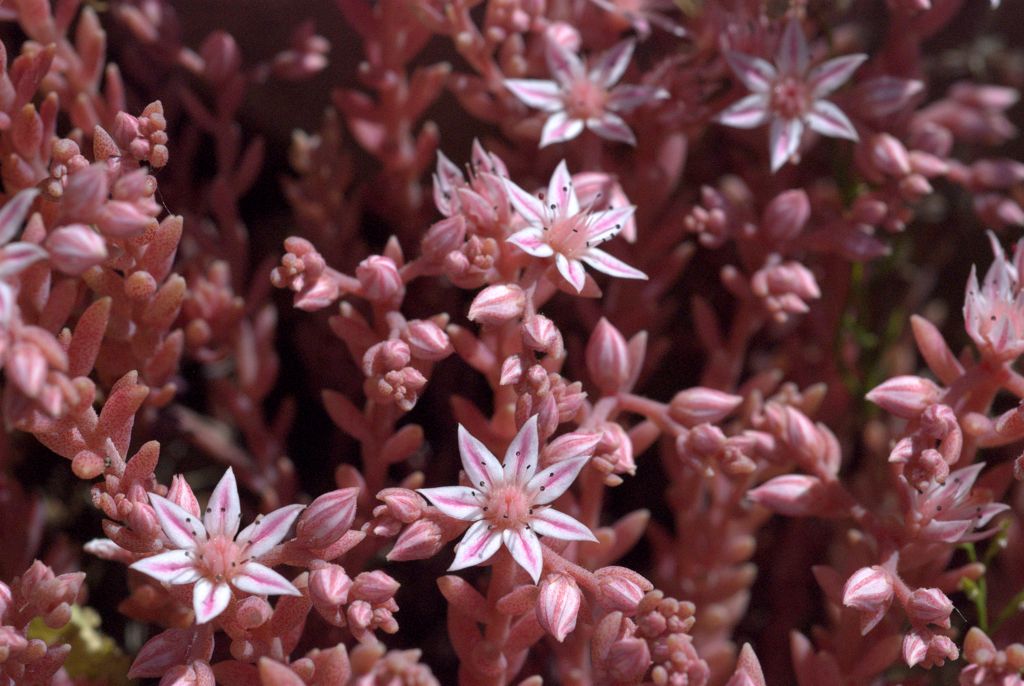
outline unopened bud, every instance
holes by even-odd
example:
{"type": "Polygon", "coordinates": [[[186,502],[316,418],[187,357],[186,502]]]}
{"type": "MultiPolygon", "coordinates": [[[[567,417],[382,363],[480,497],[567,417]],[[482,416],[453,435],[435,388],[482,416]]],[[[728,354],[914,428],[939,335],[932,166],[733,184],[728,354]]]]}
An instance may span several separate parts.
{"type": "Polygon", "coordinates": [[[311,548],[325,548],[341,538],[349,529],[354,519],[356,510],[357,488],[346,488],[332,491],[318,497],[303,511],[296,525],[296,537],[299,542],[311,548]]]}
{"type": "Polygon", "coordinates": [[[373,255],[362,261],[356,269],[356,276],[361,285],[363,296],[372,301],[379,302],[391,302],[401,297],[404,292],[404,284],[395,262],[390,258],[377,255],[373,255]]]}
{"type": "Polygon", "coordinates": [[[513,284],[500,284],[490,286],[482,290],[474,299],[469,309],[468,318],[483,325],[490,325],[497,326],[511,321],[521,316],[525,306],[525,295],[521,288],[513,284]]]}
{"type": "Polygon", "coordinates": [[[372,572],[364,572],[357,576],[352,587],[352,592],[355,597],[373,604],[381,604],[392,598],[399,588],[399,583],[385,572],[377,570],[372,572]]]}
{"type": "Polygon", "coordinates": [[[325,607],[336,607],[347,602],[353,583],[342,566],[330,564],[310,572],[309,587],[310,596],[315,604],[325,607]]]}
{"type": "Polygon", "coordinates": [[[71,224],[54,230],[47,238],[45,245],[50,255],[50,260],[54,267],[68,275],[78,276],[93,266],[102,263],[108,256],[105,239],[86,224],[71,224]]]}
{"type": "Polygon", "coordinates": [[[540,625],[558,641],[563,641],[566,636],[574,630],[581,604],[582,595],[576,582],[568,575],[559,573],[548,575],[540,585],[540,591],[536,606],[536,614],[540,625]]]}
{"type": "Polygon", "coordinates": [[[625,338],[608,320],[602,317],[595,328],[588,342],[585,353],[586,365],[591,378],[604,394],[612,395],[618,392],[630,377],[630,363],[628,347],[625,338]]]}
{"type": "Polygon", "coordinates": [[[843,590],[843,604],[861,612],[861,632],[864,636],[881,621],[890,607],[893,596],[893,579],[887,571],[878,566],[860,568],[847,580],[843,590]]]}
{"type": "Polygon", "coordinates": [[[872,390],[866,395],[867,399],[893,414],[904,419],[915,419],[929,406],[940,401],[941,390],[932,381],[919,377],[907,375],[895,377],[886,381],[872,390]]]}
{"type": "Polygon", "coordinates": [[[702,423],[716,423],[722,420],[737,408],[742,401],[742,397],[703,387],[695,387],[678,392],[672,399],[669,405],[669,414],[676,421],[688,427],[693,427],[702,423]]]}

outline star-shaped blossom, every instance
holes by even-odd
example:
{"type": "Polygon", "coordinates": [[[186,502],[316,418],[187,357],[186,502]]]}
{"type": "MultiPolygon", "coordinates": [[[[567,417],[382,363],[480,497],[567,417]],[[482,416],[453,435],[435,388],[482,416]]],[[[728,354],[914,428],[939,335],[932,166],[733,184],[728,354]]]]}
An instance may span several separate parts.
{"type": "Polygon", "coordinates": [[[229,468],[213,491],[202,520],[173,502],[150,492],[149,500],[172,550],[134,562],[130,567],[170,585],[194,584],[193,603],[197,623],[206,623],[218,616],[228,606],[233,593],[232,589],[255,595],[301,595],[298,589],[284,577],[257,561],[284,539],[303,508],[299,505],[286,506],[257,519],[242,531],[238,532],[241,515],[237,486],[233,471],[229,468]]]}
{"type": "Polygon", "coordinates": [[[1024,261],[1024,239],[1017,244],[1012,262],[1007,259],[996,237],[989,233],[995,259],[987,271],[983,282],[979,288],[976,268],[972,267],[967,286],[963,311],[966,331],[985,356],[1003,362],[1012,360],[1024,353],[1024,291],[1021,287],[1019,270],[1024,261]]]}
{"type": "Polygon", "coordinates": [[[507,179],[503,179],[512,206],[526,221],[528,226],[510,236],[507,240],[532,256],[541,258],[554,257],[557,270],[579,293],[585,285],[584,263],[606,274],[626,279],[647,279],[646,274],[628,265],[596,246],[618,235],[636,209],[633,205],[620,206],[598,211],[581,210],[571,176],[564,160],[559,163],[550,180],[546,195],[534,196],[507,179]]]}
{"type": "Polygon", "coordinates": [[[449,570],[457,570],[484,563],[504,544],[514,560],[528,572],[535,583],[540,579],[543,563],[543,555],[538,535],[572,541],[597,541],[590,529],[579,521],[549,506],[567,490],[588,460],[589,456],[571,457],[540,469],[538,464],[539,442],[536,414],[524,424],[507,449],[503,467],[487,448],[460,425],[458,431],[458,441],[463,467],[471,485],[418,489],[441,512],[456,519],[473,522],[458,545],[456,556],[449,570]]]}
{"type": "Polygon", "coordinates": [[[773,64],[764,59],[729,50],[725,56],[733,72],[752,93],[727,108],[718,117],[718,121],[726,125],[741,128],[756,128],[770,121],[771,171],[776,171],[796,155],[806,126],[825,136],[857,141],[859,136],[849,119],[836,105],[825,98],[845,83],[867,58],[864,54],[847,55],[829,60],[813,68],[809,68],[809,47],[797,20],[790,20],[785,29],[773,64]]]}
{"type": "Polygon", "coordinates": [[[546,42],[546,57],[549,70],[555,80],[511,79],[505,81],[505,85],[516,97],[529,106],[550,113],[542,131],[540,147],[574,139],[586,128],[604,139],[636,145],[635,135],[619,114],[628,112],[642,105],[669,97],[664,89],[641,85],[615,85],[622,77],[632,56],[635,45],[633,40],[623,40],[598,57],[588,71],[578,56],[555,40],[548,38],[546,42]]]}

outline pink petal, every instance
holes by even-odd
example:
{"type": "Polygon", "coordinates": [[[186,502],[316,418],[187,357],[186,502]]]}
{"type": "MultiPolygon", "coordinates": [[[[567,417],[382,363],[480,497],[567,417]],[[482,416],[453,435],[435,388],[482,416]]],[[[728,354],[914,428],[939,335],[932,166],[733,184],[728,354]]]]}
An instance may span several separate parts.
{"type": "Polygon", "coordinates": [[[590,528],[572,517],[549,507],[535,510],[536,514],[530,519],[530,526],[536,534],[564,540],[577,541],[597,541],[590,528]]]}
{"type": "Polygon", "coordinates": [[[649,277],[643,272],[619,260],[605,251],[595,248],[590,248],[579,258],[584,262],[596,270],[618,278],[645,280],[649,277]]]}
{"type": "Polygon", "coordinates": [[[218,483],[210,497],[204,516],[204,520],[208,533],[212,536],[223,535],[229,538],[234,538],[239,526],[241,514],[237,485],[232,468],[229,467],[218,483]]]}
{"type": "Polygon", "coordinates": [[[523,425],[510,444],[506,452],[504,462],[504,478],[506,484],[525,485],[536,471],[539,446],[539,441],[537,425],[537,415],[532,415],[523,425]]]}
{"type": "Polygon", "coordinates": [[[0,279],[16,275],[36,262],[48,258],[48,253],[41,247],[33,243],[23,242],[17,242],[9,244],[0,250],[0,279]]]}
{"type": "Polygon", "coordinates": [[[590,80],[608,89],[619,81],[624,73],[632,57],[635,46],[635,40],[627,39],[618,43],[601,55],[591,69],[589,75],[590,80]]]}
{"type": "Polygon", "coordinates": [[[857,141],[859,137],[853,125],[843,112],[834,103],[824,100],[820,100],[814,103],[810,112],[807,116],[808,125],[815,131],[823,135],[838,138],[842,138],[857,141]]]}
{"type": "Polygon", "coordinates": [[[231,590],[227,583],[221,582],[216,584],[202,577],[196,584],[193,593],[193,607],[195,612],[197,624],[207,623],[221,614],[228,605],[232,596],[231,590]]]}
{"type": "Polygon", "coordinates": [[[555,203],[559,216],[573,216],[579,213],[579,203],[573,185],[572,177],[568,170],[566,162],[564,158],[556,167],[549,181],[545,203],[549,205],[555,203]]]}
{"type": "Polygon", "coordinates": [[[772,121],[770,132],[771,169],[773,173],[783,166],[797,152],[803,132],[803,125],[799,119],[784,119],[777,117],[772,121]]]}
{"type": "Polygon", "coordinates": [[[550,72],[563,87],[568,87],[574,80],[584,77],[584,67],[578,56],[574,53],[554,40],[547,38],[546,43],[546,59],[550,72]]]}
{"type": "Polygon", "coordinates": [[[262,564],[255,562],[246,562],[231,579],[231,584],[236,588],[244,592],[259,595],[287,595],[298,596],[302,593],[283,576],[262,564]]]}
{"type": "Polygon", "coordinates": [[[523,103],[533,108],[548,112],[555,112],[564,108],[563,98],[560,86],[552,81],[532,79],[508,79],[504,81],[504,86],[523,103]]]}
{"type": "Polygon", "coordinates": [[[625,143],[631,145],[636,145],[636,138],[632,131],[623,119],[619,116],[611,112],[605,111],[600,118],[594,118],[586,120],[586,127],[602,138],[613,141],[625,143]]]}
{"type": "Polygon", "coordinates": [[[585,283],[585,273],[582,263],[578,260],[570,260],[561,253],[556,253],[556,266],[559,272],[566,280],[577,292],[581,292],[585,283]]]}
{"type": "Polygon", "coordinates": [[[868,56],[864,54],[853,54],[831,59],[819,65],[810,71],[807,78],[807,86],[811,93],[811,97],[815,99],[822,98],[833,92],[849,80],[853,74],[862,63],[867,60],[868,56]]]}
{"type": "Polygon", "coordinates": [[[544,206],[538,198],[527,192],[510,180],[503,177],[502,182],[510,202],[515,210],[530,224],[543,225],[545,220],[544,206]]]}
{"type": "Polygon", "coordinates": [[[130,568],[143,573],[162,582],[174,585],[191,583],[200,578],[195,561],[186,550],[172,550],[140,560],[130,565],[130,568]]]}
{"type": "Polygon", "coordinates": [[[539,540],[533,532],[525,527],[513,529],[506,529],[502,534],[502,539],[514,560],[527,571],[535,583],[539,581],[543,565],[543,555],[539,540]]]}
{"type": "Polygon", "coordinates": [[[462,486],[451,486],[449,487],[427,488],[417,489],[417,492],[424,496],[439,510],[444,514],[455,519],[466,521],[474,521],[483,518],[481,504],[484,495],[474,489],[462,486]]]}
{"type": "Polygon", "coordinates": [[[737,77],[751,91],[757,93],[767,93],[778,74],[774,66],[765,60],[758,57],[750,56],[740,52],[726,50],[725,57],[729,65],[737,77]]]}
{"type": "Polygon", "coordinates": [[[574,139],[583,131],[584,123],[581,119],[570,118],[565,111],[560,111],[550,115],[543,128],[539,147],[543,148],[549,145],[574,139]]]}
{"type": "Polygon", "coordinates": [[[787,23],[776,56],[776,63],[781,73],[786,74],[803,74],[807,69],[809,57],[808,45],[799,22],[795,19],[790,19],[787,23]]]}
{"type": "Polygon", "coordinates": [[[606,107],[611,110],[619,112],[628,112],[638,107],[669,98],[669,93],[665,89],[641,85],[624,84],[616,87],[610,94],[606,102],[606,107]]]}
{"type": "Polygon", "coordinates": [[[589,219],[587,229],[587,243],[591,246],[595,246],[616,236],[628,222],[637,208],[633,205],[627,205],[592,213],[589,219]]]}
{"type": "Polygon", "coordinates": [[[502,477],[502,470],[501,466],[493,455],[479,440],[474,437],[460,424],[458,430],[458,441],[463,467],[471,484],[484,490],[490,489],[495,481],[499,481],[502,477]]]}
{"type": "Polygon", "coordinates": [[[13,238],[21,227],[32,203],[40,191],[35,188],[27,188],[19,192],[5,202],[0,210],[0,245],[4,245],[13,238]]]}
{"type": "Polygon", "coordinates": [[[535,505],[547,504],[555,500],[565,492],[576,478],[582,468],[586,465],[590,458],[584,456],[564,460],[546,467],[530,480],[526,488],[528,493],[534,494],[533,501],[535,505]]]}
{"type": "Polygon", "coordinates": [[[455,571],[483,563],[489,559],[497,551],[501,544],[501,533],[486,521],[482,520],[475,523],[470,527],[458,545],[455,558],[448,571],[455,571]]]}
{"type": "Polygon", "coordinates": [[[154,493],[149,493],[149,499],[164,533],[174,546],[186,550],[193,550],[196,546],[196,540],[204,540],[208,538],[207,532],[199,518],[195,517],[174,503],[154,493]]]}
{"type": "Polygon", "coordinates": [[[253,558],[258,558],[265,554],[277,545],[286,537],[295,521],[305,508],[300,505],[290,505],[278,509],[264,516],[260,516],[240,533],[236,540],[239,545],[247,545],[246,554],[253,558]]]}
{"type": "Polygon", "coordinates": [[[755,93],[745,97],[734,103],[719,114],[716,118],[718,122],[727,126],[744,129],[755,128],[761,126],[767,122],[770,111],[768,105],[768,96],[762,93],[755,93]]]}
{"type": "Polygon", "coordinates": [[[550,245],[543,240],[543,234],[542,230],[534,228],[528,228],[520,231],[505,239],[531,256],[543,258],[552,256],[554,252],[550,245]]]}

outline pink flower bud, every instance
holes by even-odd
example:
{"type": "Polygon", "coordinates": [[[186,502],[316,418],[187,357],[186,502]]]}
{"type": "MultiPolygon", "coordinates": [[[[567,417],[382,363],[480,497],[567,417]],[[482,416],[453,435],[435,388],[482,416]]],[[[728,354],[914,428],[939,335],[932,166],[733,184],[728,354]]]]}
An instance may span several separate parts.
{"type": "Polygon", "coordinates": [[[404,488],[387,488],[378,493],[377,498],[386,504],[390,515],[407,524],[417,521],[423,513],[424,499],[414,491],[404,488]]]}
{"type": "Polygon", "coordinates": [[[919,626],[933,624],[948,629],[950,625],[950,615],[953,609],[952,603],[942,591],[936,588],[919,588],[914,591],[906,604],[905,609],[912,623],[919,626]]]}
{"type": "Polygon", "coordinates": [[[782,193],[775,197],[766,208],[761,224],[762,231],[767,238],[774,241],[786,241],[797,237],[803,229],[810,215],[810,203],[806,192],[802,189],[793,189],[782,193]]]}
{"type": "Polygon", "coordinates": [[[633,571],[623,567],[612,566],[599,569],[595,572],[599,585],[598,601],[606,608],[612,611],[620,611],[627,615],[635,614],[646,592],[652,590],[653,586],[647,579],[633,571]]]}
{"type": "Polygon", "coordinates": [[[411,360],[410,348],[403,340],[392,339],[371,346],[363,356],[363,369],[365,376],[372,376],[402,369],[408,365],[411,360]]]}
{"type": "Polygon", "coordinates": [[[421,241],[421,253],[428,259],[432,261],[440,261],[445,259],[448,254],[459,249],[465,241],[466,229],[465,218],[461,215],[455,215],[431,225],[421,241]]]}
{"type": "Polygon", "coordinates": [[[269,603],[265,598],[258,596],[251,596],[239,602],[236,610],[235,617],[236,621],[241,625],[243,629],[250,631],[264,625],[271,617],[273,613],[273,609],[269,603]]]}
{"type": "Polygon", "coordinates": [[[926,629],[919,630],[915,629],[905,636],[902,648],[902,655],[904,660],[909,667],[913,667],[919,664],[926,668],[933,666],[941,666],[947,660],[956,660],[959,656],[959,651],[951,639],[946,636],[934,634],[926,629]]]}
{"type": "Polygon", "coordinates": [[[695,387],[678,392],[672,399],[669,405],[669,414],[676,421],[688,427],[692,427],[702,423],[717,423],[734,411],[742,401],[742,397],[703,387],[695,387]]]}
{"type": "Polygon", "coordinates": [[[435,322],[428,320],[413,320],[408,323],[402,338],[408,343],[412,356],[423,360],[434,361],[443,359],[453,352],[452,344],[447,334],[435,322]]]}
{"type": "Polygon", "coordinates": [[[113,238],[123,239],[130,238],[139,234],[148,226],[155,223],[155,218],[143,212],[133,203],[115,200],[109,200],[99,210],[96,217],[95,224],[102,233],[113,238]]]}
{"type": "Polygon", "coordinates": [[[818,478],[799,474],[790,474],[774,478],[748,493],[748,499],[779,514],[795,517],[819,515],[827,503],[823,484],[818,478]]]}
{"type": "Polygon", "coordinates": [[[238,73],[242,60],[240,51],[237,44],[231,35],[223,31],[214,31],[206,38],[199,51],[204,63],[204,76],[215,84],[219,84],[238,73]]]}
{"type": "Polygon", "coordinates": [[[893,596],[893,579],[887,571],[878,566],[861,568],[848,579],[843,590],[843,604],[861,612],[861,632],[864,636],[883,619],[891,604],[893,596]]]}
{"type": "Polygon", "coordinates": [[[626,341],[622,334],[606,319],[602,317],[595,328],[588,342],[585,353],[586,365],[591,378],[604,394],[612,395],[618,392],[630,377],[630,359],[626,341]]]}
{"type": "Polygon", "coordinates": [[[518,355],[512,355],[505,359],[501,368],[499,380],[499,385],[511,385],[519,383],[524,372],[522,358],[518,355]]]}
{"type": "Polygon", "coordinates": [[[393,597],[400,585],[394,578],[382,571],[378,570],[371,572],[364,572],[357,576],[352,587],[353,597],[367,601],[374,605],[384,603],[393,597]]]}
{"type": "Polygon", "coordinates": [[[61,215],[63,219],[73,221],[92,222],[96,214],[104,200],[108,198],[109,186],[107,174],[101,165],[95,164],[69,175],[68,180],[61,199],[61,215]]]}
{"type": "Polygon", "coordinates": [[[399,536],[391,550],[387,555],[388,561],[404,561],[426,559],[438,553],[443,545],[443,536],[440,526],[435,522],[429,519],[421,519],[408,526],[399,536]]]}
{"type": "Polygon", "coordinates": [[[893,414],[904,419],[913,419],[918,417],[928,406],[938,402],[942,391],[932,382],[924,378],[908,375],[895,377],[886,381],[872,390],[866,395],[867,399],[893,414]]]}
{"type": "Polygon", "coordinates": [[[350,604],[347,610],[347,617],[350,625],[354,628],[364,629],[368,627],[373,620],[373,610],[370,604],[362,600],[356,600],[350,604]]]}
{"type": "Polygon", "coordinates": [[[353,584],[342,566],[330,564],[310,572],[309,580],[309,590],[310,596],[314,603],[322,607],[336,607],[348,602],[349,594],[353,584]]]}
{"type": "Polygon", "coordinates": [[[332,491],[318,497],[301,514],[296,525],[296,539],[302,544],[312,548],[325,548],[341,538],[350,528],[355,517],[358,488],[346,488],[332,491]]]}
{"type": "Polygon", "coordinates": [[[869,148],[872,162],[877,169],[887,175],[899,178],[910,174],[911,168],[908,154],[906,149],[901,142],[890,134],[883,133],[877,135],[871,140],[869,148]]]}
{"type": "Polygon", "coordinates": [[[574,431],[558,437],[543,449],[544,463],[551,464],[575,457],[592,456],[598,444],[602,440],[603,432],[579,431],[574,431]]]}
{"type": "Polygon", "coordinates": [[[649,647],[646,641],[639,638],[624,638],[614,643],[610,648],[607,659],[609,673],[617,682],[626,683],[639,683],[649,668],[652,662],[649,647]]]}
{"type": "Polygon", "coordinates": [[[373,255],[362,261],[356,269],[356,276],[362,286],[362,295],[371,301],[380,302],[391,302],[399,299],[404,292],[404,284],[395,262],[390,258],[377,255],[373,255]]]}
{"type": "Polygon", "coordinates": [[[46,247],[50,254],[50,261],[59,270],[67,274],[77,276],[91,267],[104,261],[108,255],[104,238],[85,224],[72,224],[57,229],[50,234],[46,241],[46,247]]]}
{"type": "Polygon", "coordinates": [[[541,626],[561,643],[566,636],[574,630],[581,604],[582,594],[575,581],[568,575],[559,573],[549,575],[542,581],[536,607],[537,618],[541,626]]]}
{"type": "Polygon", "coordinates": [[[499,326],[518,318],[522,315],[525,305],[525,295],[521,288],[513,284],[500,284],[487,287],[477,294],[469,309],[468,318],[483,325],[499,326]]]}
{"type": "Polygon", "coordinates": [[[563,339],[559,330],[550,319],[542,315],[534,315],[526,320],[523,325],[522,332],[524,344],[528,347],[536,351],[545,353],[557,358],[561,356],[564,351],[563,339]]]}

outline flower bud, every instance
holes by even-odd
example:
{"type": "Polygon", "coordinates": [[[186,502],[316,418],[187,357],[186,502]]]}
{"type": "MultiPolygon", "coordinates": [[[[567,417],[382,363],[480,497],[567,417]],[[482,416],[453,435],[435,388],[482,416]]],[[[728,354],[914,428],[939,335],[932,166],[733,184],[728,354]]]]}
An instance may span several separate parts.
{"type": "Polygon", "coordinates": [[[178,474],[173,476],[171,481],[171,485],[167,494],[167,499],[179,506],[194,516],[201,517],[201,509],[194,493],[183,475],[178,474]]]}
{"type": "Polygon", "coordinates": [[[941,393],[939,387],[929,380],[919,377],[907,375],[895,377],[886,381],[872,390],[866,395],[867,399],[893,414],[904,419],[915,419],[929,406],[939,401],[941,393]]]}
{"type": "Polygon", "coordinates": [[[861,612],[861,632],[864,636],[883,619],[891,604],[893,596],[893,579],[887,571],[878,566],[861,568],[848,579],[843,590],[843,604],[861,612]]]}
{"type": "Polygon", "coordinates": [[[388,561],[404,561],[426,559],[439,552],[443,544],[442,532],[440,526],[435,522],[429,519],[421,519],[408,526],[399,536],[391,550],[387,555],[388,561]]]}
{"type": "Polygon", "coordinates": [[[377,255],[373,255],[362,261],[356,269],[356,276],[362,286],[362,295],[369,300],[377,302],[391,302],[401,297],[404,292],[404,284],[395,262],[390,258],[377,255]]]}
{"type": "Polygon", "coordinates": [[[541,626],[561,643],[566,636],[574,630],[581,604],[582,594],[576,582],[566,574],[557,573],[549,575],[542,581],[536,607],[537,618],[541,626]]]}
{"type": "Polygon", "coordinates": [[[810,203],[806,192],[802,189],[793,189],[782,193],[775,197],[766,208],[761,224],[761,230],[766,237],[774,241],[786,241],[797,237],[803,229],[810,215],[810,203]]]}
{"type": "Polygon", "coordinates": [[[742,397],[703,387],[695,387],[678,392],[672,399],[669,405],[669,415],[676,421],[688,427],[693,427],[702,423],[716,423],[722,420],[737,408],[742,401],[742,397]]]}
{"type": "Polygon", "coordinates": [[[341,538],[349,529],[355,517],[358,488],[346,488],[332,491],[318,497],[303,511],[296,525],[296,540],[309,548],[325,548],[341,538]]]}
{"type": "Polygon", "coordinates": [[[50,260],[54,267],[67,274],[75,276],[80,275],[92,266],[102,263],[108,256],[106,244],[102,236],[84,224],[71,224],[54,230],[46,239],[46,248],[50,254],[50,260]]]}
{"type": "Polygon", "coordinates": [[[559,330],[550,319],[542,315],[534,315],[526,320],[523,325],[522,332],[524,344],[531,349],[548,354],[554,357],[560,357],[564,351],[563,339],[559,330]]]}
{"type": "Polygon", "coordinates": [[[883,133],[875,136],[870,143],[869,149],[871,162],[877,169],[887,175],[894,177],[903,177],[910,173],[911,169],[908,152],[901,142],[890,134],[883,133]]]}
{"type": "Polygon", "coordinates": [[[381,604],[392,598],[399,588],[399,583],[385,572],[377,570],[372,572],[365,572],[358,575],[352,587],[352,593],[354,597],[375,604],[381,604]]]}
{"type": "Polygon", "coordinates": [[[387,488],[378,493],[377,498],[386,504],[389,514],[403,523],[409,524],[418,520],[422,514],[424,502],[422,497],[411,490],[403,488],[387,488]]]}
{"type": "Polygon", "coordinates": [[[469,309],[468,318],[483,325],[497,326],[511,321],[521,316],[525,306],[525,295],[521,288],[513,284],[499,284],[490,286],[482,290],[474,299],[469,309]]]}
{"type": "Polygon", "coordinates": [[[625,338],[608,320],[602,317],[589,339],[585,353],[586,365],[591,378],[604,394],[612,395],[618,392],[630,377],[630,363],[628,347],[625,338]]]}
{"type": "Polygon", "coordinates": [[[614,643],[609,650],[607,661],[610,675],[618,682],[625,683],[639,683],[652,663],[649,646],[645,640],[638,638],[624,638],[614,643]]]}
{"type": "Polygon", "coordinates": [[[518,355],[512,355],[505,359],[501,368],[499,380],[499,385],[511,385],[519,383],[524,371],[522,358],[518,355]]]}
{"type": "Polygon", "coordinates": [[[326,607],[337,607],[347,602],[353,583],[342,566],[330,564],[310,572],[309,580],[309,594],[315,605],[326,607]]]}
{"type": "Polygon", "coordinates": [[[815,477],[798,474],[790,474],[774,478],[748,493],[748,499],[779,514],[792,517],[818,515],[826,504],[824,487],[820,480],[815,477]]]}
{"type": "Polygon", "coordinates": [[[447,334],[435,322],[428,320],[413,320],[408,323],[402,338],[408,343],[412,356],[423,360],[435,361],[443,359],[453,352],[453,347],[447,334]]]}
{"type": "Polygon", "coordinates": [[[428,230],[421,241],[421,253],[430,260],[437,261],[445,259],[448,254],[459,249],[465,240],[466,228],[465,218],[458,214],[433,224],[428,230]]]}
{"type": "Polygon", "coordinates": [[[950,625],[950,615],[953,609],[952,603],[942,591],[936,588],[919,588],[911,594],[905,608],[912,623],[922,626],[932,624],[948,629],[950,625]]]}

